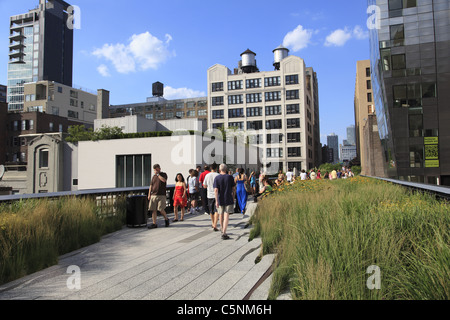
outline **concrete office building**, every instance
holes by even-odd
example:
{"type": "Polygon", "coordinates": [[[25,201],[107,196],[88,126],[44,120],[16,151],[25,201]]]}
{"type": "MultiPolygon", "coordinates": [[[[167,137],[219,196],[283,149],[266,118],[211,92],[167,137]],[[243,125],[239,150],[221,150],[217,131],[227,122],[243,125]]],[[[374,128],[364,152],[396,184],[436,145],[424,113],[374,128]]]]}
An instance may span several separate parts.
{"type": "Polygon", "coordinates": [[[7,93],[8,108],[10,112],[20,112],[24,110],[24,84],[43,80],[54,81],[72,87],[73,51],[73,30],[68,23],[70,13],[68,13],[70,5],[63,0],[40,0],[37,8],[25,13],[10,17],[9,54],[7,93]]]}
{"type": "MultiPolygon", "coordinates": [[[[68,118],[70,120],[76,121],[88,125],[93,125],[95,120],[104,116],[97,113],[102,111],[97,109],[99,93],[105,90],[100,90],[96,93],[85,90],[77,89],[58,83],[50,81],[37,81],[39,82],[28,83],[24,85],[24,96],[25,94],[24,109],[25,112],[41,112],[68,118]]],[[[106,101],[101,100],[100,104],[105,103],[109,106],[109,97],[105,96],[106,101]]]]}
{"type": "Polygon", "coordinates": [[[383,153],[381,149],[381,143],[378,130],[377,120],[373,97],[370,60],[357,61],[356,70],[355,93],[354,105],[355,115],[355,138],[357,150],[357,154],[361,164],[361,173],[364,175],[382,177],[386,176],[382,159],[383,153]]]}
{"type": "Polygon", "coordinates": [[[373,28],[370,32],[372,79],[379,132],[384,152],[384,163],[389,177],[410,181],[434,184],[450,185],[450,111],[449,107],[450,91],[450,2],[446,0],[369,0],[369,4],[379,6],[379,28],[373,28]]]}
{"type": "Polygon", "coordinates": [[[262,161],[267,169],[274,173],[281,169],[285,171],[289,169],[306,170],[319,165],[320,157],[320,134],[317,74],[310,68],[306,68],[304,60],[295,56],[289,56],[289,50],[281,46],[274,50],[274,71],[260,71],[256,64],[256,54],[249,49],[241,54],[242,59],[233,73],[227,66],[216,64],[208,69],[208,129],[233,129],[248,135],[250,143],[261,146],[263,150],[262,161]]]}
{"type": "Polygon", "coordinates": [[[332,161],[331,163],[335,163],[334,164],[339,162],[339,136],[334,133],[332,134],[327,136],[327,142],[328,148],[329,150],[333,150],[333,154],[332,161]]]}
{"type": "Polygon", "coordinates": [[[159,82],[153,83],[153,97],[149,97],[146,102],[121,105],[110,105],[110,114],[111,118],[119,118],[131,115],[139,115],[148,119],[158,121],[162,120],[183,119],[192,119],[196,118],[206,120],[208,109],[207,98],[203,97],[182,99],[168,100],[164,98],[164,85],[159,82]]]}

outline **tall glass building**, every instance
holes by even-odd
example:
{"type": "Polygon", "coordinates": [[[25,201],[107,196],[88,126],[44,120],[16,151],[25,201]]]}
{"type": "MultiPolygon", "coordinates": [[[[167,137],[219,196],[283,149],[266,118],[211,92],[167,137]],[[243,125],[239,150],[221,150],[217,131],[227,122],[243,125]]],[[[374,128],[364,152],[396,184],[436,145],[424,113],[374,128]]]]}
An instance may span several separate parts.
{"type": "Polygon", "coordinates": [[[369,0],[368,4],[373,11],[369,18],[369,23],[372,27],[370,33],[372,81],[380,136],[384,152],[384,160],[388,176],[396,179],[434,184],[450,185],[450,104],[450,0],[369,0]]]}
{"type": "Polygon", "coordinates": [[[9,112],[23,112],[24,108],[24,84],[44,80],[54,81],[72,87],[73,49],[73,30],[69,21],[70,14],[68,10],[71,5],[61,0],[40,0],[39,6],[27,13],[10,17],[9,52],[7,98],[9,112]]]}

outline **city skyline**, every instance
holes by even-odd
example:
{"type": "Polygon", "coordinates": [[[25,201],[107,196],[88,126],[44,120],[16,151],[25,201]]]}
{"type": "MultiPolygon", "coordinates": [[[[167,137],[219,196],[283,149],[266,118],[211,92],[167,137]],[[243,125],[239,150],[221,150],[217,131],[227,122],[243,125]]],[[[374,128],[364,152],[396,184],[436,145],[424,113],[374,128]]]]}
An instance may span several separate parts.
{"type": "MultiPolygon", "coordinates": [[[[335,132],[341,137],[345,137],[346,128],[352,124],[355,69],[355,61],[368,58],[370,54],[366,19],[367,4],[363,1],[352,1],[352,6],[343,6],[331,1],[319,4],[310,3],[304,4],[293,1],[284,1],[278,4],[286,10],[271,10],[267,1],[260,1],[256,7],[253,3],[228,2],[224,5],[173,1],[159,3],[132,1],[133,6],[124,6],[118,3],[78,0],[69,3],[80,8],[79,29],[75,29],[73,81],[76,85],[91,88],[103,88],[111,91],[111,105],[144,102],[151,94],[151,84],[157,80],[166,84],[165,96],[169,99],[207,96],[206,70],[217,62],[232,67],[240,60],[236,52],[241,52],[249,48],[257,54],[258,65],[261,71],[273,71],[272,49],[283,43],[293,54],[304,59],[307,66],[314,67],[320,83],[319,94],[321,113],[321,141],[325,145],[327,133],[335,132]],[[254,12],[239,20],[240,12],[254,12]],[[239,23],[231,23],[238,17],[239,23]]],[[[11,1],[0,1],[1,20],[0,37],[6,42],[8,38],[8,21],[10,16],[25,12],[38,6],[38,0],[26,0],[19,3],[11,1]]],[[[0,83],[6,83],[8,54],[0,55],[0,83]]]]}

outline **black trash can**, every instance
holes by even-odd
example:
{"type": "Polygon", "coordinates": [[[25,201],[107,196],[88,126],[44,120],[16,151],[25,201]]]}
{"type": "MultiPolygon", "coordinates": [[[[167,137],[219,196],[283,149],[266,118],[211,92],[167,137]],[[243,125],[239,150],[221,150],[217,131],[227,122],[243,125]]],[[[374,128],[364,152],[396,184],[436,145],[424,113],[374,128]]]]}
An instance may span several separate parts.
{"type": "Polygon", "coordinates": [[[142,227],[147,226],[148,197],[144,195],[145,196],[127,196],[127,214],[126,218],[128,227],[142,227]]]}

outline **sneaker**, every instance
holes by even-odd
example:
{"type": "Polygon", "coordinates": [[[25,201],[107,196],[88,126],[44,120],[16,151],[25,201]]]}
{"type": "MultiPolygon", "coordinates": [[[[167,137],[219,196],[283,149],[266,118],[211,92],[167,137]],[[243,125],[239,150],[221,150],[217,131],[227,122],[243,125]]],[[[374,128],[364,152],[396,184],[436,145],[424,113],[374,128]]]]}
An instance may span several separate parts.
{"type": "Polygon", "coordinates": [[[156,224],[152,224],[147,228],[150,229],[156,229],[157,227],[157,225],[156,224]]]}
{"type": "Polygon", "coordinates": [[[169,227],[170,223],[169,224],[169,220],[165,220],[165,226],[166,228],[169,227]]]}
{"type": "Polygon", "coordinates": [[[223,234],[222,236],[222,240],[229,240],[230,238],[227,234],[223,234]]]}

